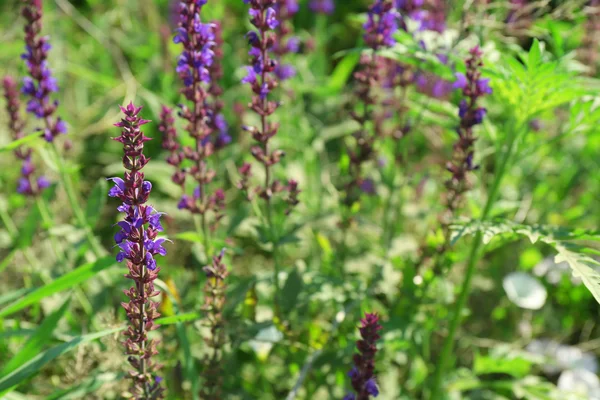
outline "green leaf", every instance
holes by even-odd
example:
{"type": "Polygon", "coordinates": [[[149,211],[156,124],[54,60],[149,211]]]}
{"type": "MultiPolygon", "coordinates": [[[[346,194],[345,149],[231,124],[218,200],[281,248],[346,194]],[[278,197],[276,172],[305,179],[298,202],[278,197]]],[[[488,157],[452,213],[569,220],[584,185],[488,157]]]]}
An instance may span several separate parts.
{"type": "Polygon", "coordinates": [[[544,226],[540,225],[532,226],[516,223],[508,220],[497,219],[492,221],[483,222],[479,221],[473,221],[465,223],[456,223],[451,226],[452,232],[451,243],[455,243],[461,237],[479,231],[483,233],[483,243],[489,243],[495,236],[527,236],[533,244],[539,241],[549,245],[557,251],[555,259],[556,263],[564,261],[571,267],[574,276],[579,277],[598,303],[600,303],[600,272],[598,272],[599,262],[592,258],[587,254],[598,254],[599,250],[584,246],[593,242],[600,243],[600,233],[578,229],[572,230],[564,228],[544,226]],[[576,242],[581,240],[583,244],[576,242]]]}
{"type": "Polygon", "coordinates": [[[3,376],[13,371],[41,352],[45,345],[51,340],[53,332],[59,322],[67,310],[71,300],[70,295],[67,298],[59,308],[43,320],[42,324],[38,328],[35,332],[29,339],[20,351],[8,362],[0,372],[0,376],[3,376]]]}
{"type": "Polygon", "coordinates": [[[0,310],[0,318],[3,318],[39,301],[44,298],[64,290],[69,289],[93,277],[102,271],[116,264],[114,257],[109,256],[104,258],[85,264],[49,283],[37,289],[6,307],[0,310]]]}
{"type": "Polygon", "coordinates": [[[16,244],[16,248],[20,249],[24,249],[30,247],[32,243],[35,233],[41,220],[38,207],[31,207],[28,215],[19,230],[18,237],[16,244]]]}
{"type": "Polygon", "coordinates": [[[184,240],[190,242],[203,244],[203,239],[201,235],[196,232],[192,231],[188,231],[186,232],[182,232],[178,233],[173,237],[176,239],[184,240]]]}
{"type": "Polygon", "coordinates": [[[534,40],[530,48],[530,50],[528,56],[527,64],[530,69],[538,65],[541,61],[541,46],[537,38],[534,38],[534,40]]]}
{"type": "Polygon", "coordinates": [[[281,296],[281,305],[283,310],[286,314],[292,310],[296,305],[298,297],[302,290],[303,284],[302,276],[299,273],[297,268],[294,268],[288,275],[287,279],[282,290],[283,296],[281,296]]]}
{"type": "Polygon", "coordinates": [[[31,134],[21,138],[13,141],[5,145],[1,146],[0,147],[0,153],[1,153],[14,150],[23,145],[33,143],[34,141],[41,140],[41,136],[38,134],[31,134]]]}
{"type": "Polygon", "coordinates": [[[85,212],[86,220],[91,228],[95,227],[107,200],[107,196],[108,186],[106,179],[100,178],[94,186],[87,202],[85,212]]]}
{"type": "Polygon", "coordinates": [[[106,372],[107,373],[102,373],[86,379],[80,384],[71,388],[56,392],[46,397],[46,400],[72,400],[88,398],[87,395],[94,393],[106,383],[116,381],[122,378],[122,375],[117,375],[116,373],[106,372]]]}
{"type": "Polygon", "coordinates": [[[199,313],[193,312],[183,314],[167,317],[156,319],[155,322],[158,325],[169,325],[174,324],[180,322],[192,321],[200,319],[202,317],[199,313]]]}
{"type": "Polygon", "coordinates": [[[81,344],[92,341],[120,331],[124,328],[118,327],[87,335],[77,337],[68,342],[53,347],[46,351],[39,354],[9,374],[5,375],[0,378],[0,397],[8,391],[39,372],[44,366],[58,357],[72,350],[81,344]]]}
{"type": "Polygon", "coordinates": [[[346,54],[343,59],[339,62],[330,76],[329,80],[325,86],[316,89],[316,94],[324,96],[330,96],[339,93],[345,86],[355,67],[358,63],[361,55],[359,51],[351,51],[346,54]]]}
{"type": "Polygon", "coordinates": [[[8,253],[0,263],[0,272],[2,272],[10,263],[16,254],[17,253],[17,249],[15,248],[8,253]]]}

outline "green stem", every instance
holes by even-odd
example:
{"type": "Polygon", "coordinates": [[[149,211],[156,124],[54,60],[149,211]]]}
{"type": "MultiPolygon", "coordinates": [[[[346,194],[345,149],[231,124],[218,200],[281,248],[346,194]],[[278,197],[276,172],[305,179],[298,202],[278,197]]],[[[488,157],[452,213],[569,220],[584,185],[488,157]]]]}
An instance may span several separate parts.
{"type": "Polygon", "coordinates": [[[51,216],[50,218],[49,208],[44,199],[37,195],[36,200],[37,206],[44,225],[48,232],[52,247],[56,257],[59,262],[64,265],[66,263],[66,259],[63,248],[58,242],[55,236],[51,231],[53,224],[51,216]]]}
{"type": "MultiPolygon", "coordinates": [[[[480,229],[474,238],[464,279],[459,296],[454,307],[448,333],[444,341],[441,353],[434,377],[431,393],[429,398],[432,400],[437,400],[441,399],[442,382],[445,371],[448,366],[453,348],[456,334],[459,327],[462,321],[462,317],[461,313],[466,305],[470,292],[476,265],[479,259],[483,233],[480,229]]],[[[498,169],[480,220],[482,222],[486,221],[496,200],[501,182],[505,174],[512,155],[514,145],[520,134],[511,132],[508,145],[498,169]]]]}
{"type": "Polygon", "coordinates": [[[95,256],[100,257],[104,255],[105,251],[97,240],[87,222],[86,218],[75,193],[72,182],[68,173],[65,168],[64,161],[58,150],[56,142],[54,142],[52,148],[59,171],[59,175],[75,217],[78,223],[84,231],[87,239],[95,256]]]}
{"type": "Polygon", "coordinates": [[[272,236],[271,238],[273,246],[273,250],[274,274],[273,276],[275,292],[274,297],[274,307],[276,311],[275,314],[279,318],[278,312],[279,308],[280,292],[281,291],[279,279],[280,268],[279,261],[279,235],[277,231],[274,226],[272,218],[271,204],[267,202],[266,209],[267,223],[272,236]]]}

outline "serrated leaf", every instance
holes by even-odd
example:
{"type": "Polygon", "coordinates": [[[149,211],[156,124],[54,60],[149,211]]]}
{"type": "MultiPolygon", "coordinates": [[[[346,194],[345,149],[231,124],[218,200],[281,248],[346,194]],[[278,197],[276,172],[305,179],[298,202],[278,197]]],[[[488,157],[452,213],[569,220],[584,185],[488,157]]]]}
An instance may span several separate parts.
{"type": "Polygon", "coordinates": [[[36,303],[49,296],[62,291],[66,289],[70,289],[79,284],[93,277],[102,271],[116,264],[114,257],[110,256],[85,264],[28,294],[6,307],[0,310],[0,319],[19,311],[28,306],[36,303]]]}
{"type": "Polygon", "coordinates": [[[497,219],[492,221],[483,222],[479,221],[472,221],[465,223],[457,223],[452,225],[451,243],[455,243],[460,237],[481,231],[487,243],[497,236],[517,235],[527,237],[533,244],[539,241],[548,244],[557,251],[556,259],[557,263],[564,261],[570,266],[574,275],[580,278],[586,287],[592,294],[598,303],[600,303],[600,263],[588,255],[597,253],[596,249],[590,248],[576,242],[576,240],[590,242],[600,242],[600,234],[596,232],[589,232],[579,229],[571,230],[564,228],[544,226],[540,225],[532,226],[516,223],[508,220],[497,219]]]}

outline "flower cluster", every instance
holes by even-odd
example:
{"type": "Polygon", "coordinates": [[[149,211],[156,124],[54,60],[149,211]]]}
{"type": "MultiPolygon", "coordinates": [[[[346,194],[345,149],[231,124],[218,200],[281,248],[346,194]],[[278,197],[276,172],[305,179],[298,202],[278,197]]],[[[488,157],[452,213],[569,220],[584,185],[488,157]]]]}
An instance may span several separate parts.
{"type": "Polygon", "coordinates": [[[205,399],[218,399],[222,398],[222,389],[223,375],[221,366],[223,354],[223,348],[226,341],[226,337],[224,327],[225,322],[222,314],[225,302],[226,280],[229,273],[223,261],[225,249],[222,249],[219,255],[213,257],[212,264],[204,267],[203,269],[206,275],[207,280],[204,287],[204,302],[202,309],[206,314],[206,324],[210,330],[210,336],[204,339],[206,344],[212,351],[212,354],[206,356],[203,374],[204,378],[204,384],[201,393],[201,397],[205,399]]]}
{"type": "Polygon", "coordinates": [[[443,0],[396,0],[395,5],[397,9],[402,15],[401,22],[406,31],[406,21],[403,17],[408,17],[417,22],[420,30],[426,30],[435,31],[441,33],[445,31],[446,27],[446,2],[443,0]]]}
{"type": "Polygon", "coordinates": [[[314,12],[324,14],[332,14],[335,10],[335,5],[334,0],[311,0],[309,4],[309,8],[314,12]]]}
{"type": "MultiPolygon", "coordinates": [[[[22,161],[21,175],[16,191],[27,196],[35,196],[49,186],[49,182],[44,176],[34,177],[35,167],[32,161],[32,149],[21,146],[14,151],[15,156],[22,161]]],[[[9,116],[8,126],[15,141],[25,136],[23,130],[25,124],[20,115],[20,104],[18,91],[16,83],[11,77],[5,77],[2,82],[7,112],[9,116]]]]}
{"type": "Polygon", "coordinates": [[[219,189],[210,195],[208,187],[216,175],[215,171],[209,167],[208,162],[210,156],[231,142],[227,124],[221,112],[223,105],[220,99],[222,90],[217,81],[224,75],[219,61],[222,56],[222,51],[218,46],[222,41],[219,24],[202,22],[200,16],[202,6],[206,4],[208,0],[185,0],[179,4],[179,25],[173,42],[183,45],[183,51],[178,60],[176,70],[184,85],[181,92],[190,105],[182,105],[178,115],[187,121],[185,129],[195,141],[195,146],[181,148],[177,140],[177,134],[171,109],[163,107],[161,114],[161,121],[159,129],[163,132],[163,147],[171,152],[167,161],[177,169],[171,179],[182,188],[183,194],[178,204],[178,208],[188,210],[192,213],[201,215],[205,227],[207,212],[213,212],[212,226],[213,230],[223,216],[222,211],[225,205],[223,189],[219,189]],[[185,181],[188,175],[194,180],[194,188],[191,196],[186,193],[185,181]],[[183,163],[188,160],[189,168],[183,163]]]}
{"type": "Polygon", "coordinates": [[[51,48],[47,37],[41,37],[42,21],[42,7],[41,0],[26,0],[22,10],[22,14],[26,21],[25,32],[26,52],[21,56],[25,61],[30,76],[24,78],[22,92],[29,97],[26,110],[44,122],[43,135],[46,141],[53,142],[56,136],[67,132],[66,124],[60,117],[52,118],[58,105],[57,101],[52,102],[50,98],[51,93],[58,91],[57,83],[50,70],[47,63],[48,52],[51,48]]]}
{"type": "Polygon", "coordinates": [[[364,39],[367,45],[375,51],[382,47],[389,47],[395,45],[395,40],[392,35],[398,30],[398,14],[392,2],[388,0],[376,0],[369,9],[367,20],[363,26],[364,31],[364,39]]]}
{"type": "Polygon", "coordinates": [[[367,130],[367,122],[379,119],[374,115],[375,107],[378,103],[377,92],[384,82],[386,64],[383,58],[377,56],[377,51],[383,48],[391,46],[395,43],[393,35],[397,28],[398,15],[390,0],[376,0],[369,9],[367,22],[363,26],[365,32],[364,37],[365,41],[372,50],[372,54],[363,54],[360,61],[360,69],[353,75],[357,82],[355,96],[362,104],[362,112],[351,111],[352,118],[360,124],[360,128],[353,134],[356,142],[355,148],[349,150],[350,164],[349,171],[350,179],[345,188],[346,195],[344,202],[349,206],[359,198],[361,192],[374,193],[372,180],[361,177],[363,164],[372,159],[375,153],[374,147],[380,124],[376,123],[375,135],[367,130]]]}
{"type": "MultiPolygon", "coordinates": [[[[248,107],[260,117],[260,127],[244,126],[243,129],[251,134],[253,138],[258,144],[252,147],[251,152],[254,158],[265,167],[265,178],[264,185],[255,189],[259,196],[269,202],[273,195],[287,188],[277,180],[273,179],[271,167],[279,162],[284,155],[284,151],[270,148],[270,141],[278,132],[279,124],[271,122],[267,119],[278,109],[279,103],[268,99],[268,95],[278,86],[277,76],[275,72],[278,64],[272,57],[273,49],[277,40],[273,31],[281,24],[277,18],[276,0],[242,0],[250,6],[249,13],[252,25],[256,28],[247,34],[248,41],[251,47],[250,53],[252,65],[247,67],[247,75],[241,82],[250,84],[254,95],[248,107]]],[[[243,181],[237,186],[246,191],[249,199],[251,196],[249,178],[251,174],[250,164],[244,164],[240,169],[243,181]]]]}
{"type": "Polygon", "coordinates": [[[352,387],[355,393],[350,393],[345,396],[343,400],[367,400],[372,397],[377,397],[379,394],[379,389],[375,377],[375,358],[377,351],[376,342],[380,337],[379,332],[382,328],[379,322],[379,316],[374,313],[366,313],[365,318],[361,320],[361,327],[359,328],[361,339],[357,341],[356,345],[359,353],[355,354],[353,358],[354,365],[348,375],[351,379],[352,387]]]}
{"type": "Polygon", "coordinates": [[[152,187],[150,182],[144,180],[143,168],[150,160],[143,155],[144,143],[149,140],[139,128],[150,121],[139,118],[141,107],[136,107],[131,103],[126,107],[120,107],[125,115],[115,126],[122,128],[121,136],[114,139],[124,145],[123,165],[126,170],[123,179],[116,177],[111,179],[115,185],[109,192],[109,196],[119,198],[124,203],[117,209],[125,215],[124,219],[117,224],[120,229],[115,235],[114,239],[120,249],[117,258],[118,263],[127,260],[128,273],[125,277],[134,281],[133,286],[124,292],[129,298],[129,303],[122,303],[129,321],[129,327],[124,333],[127,339],[124,343],[129,362],[134,369],[130,373],[132,384],[130,395],[131,399],[157,399],[162,398],[163,389],[160,385],[161,378],[155,375],[159,367],[151,358],[158,353],[156,341],[148,338],[148,333],[158,328],[154,321],[160,315],[157,310],[160,303],[150,300],[161,293],[154,288],[153,281],[157,279],[159,270],[154,257],[158,255],[165,255],[166,251],[163,246],[165,239],[157,238],[158,233],[163,230],[160,220],[162,214],[155,211],[153,207],[145,204],[148,200],[152,187]]]}
{"type": "Polygon", "coordinates": [[[275,42],[273,46],[273,53],[277,56],[278,62],[274,72],[278,78],[282,81],[286,80],[295,76],[296,70],[292,65],[281,63],[281,59],[286,55],[290,53],[298,53],[300,46],[300,41],[298,37],[290,36],[293,31],[293,26],[290,19],[298,12],[299,8],[297,0],[280,0],[275,4],[276,16],[279,23],[276,29],[275,42]]]}
{"type": "Polygon", "coordinates": [[[469,188],[467,173],[478,168],[473,162],[473,147],[476,140],[473,130],[474,126],[481,124],[486,114],[486,109],[477,105],[479,99],[485,95],[491,94],[492,90],[489,85],[489,79],[481,77],[481,69],[483,65],[481,49],[477,46],[470,50],[470,56],[466,61],[466,74],[457,73],[454,87],[462,90],[464,98],[460,101],[459,110],[460,124],[457,130],[458,140],[454,145],[453,159],[447,164],[447,168],[453,176],[445,183],[448,190],[447,209],[451,213],[460,206],[462,196],[469,188]]]}

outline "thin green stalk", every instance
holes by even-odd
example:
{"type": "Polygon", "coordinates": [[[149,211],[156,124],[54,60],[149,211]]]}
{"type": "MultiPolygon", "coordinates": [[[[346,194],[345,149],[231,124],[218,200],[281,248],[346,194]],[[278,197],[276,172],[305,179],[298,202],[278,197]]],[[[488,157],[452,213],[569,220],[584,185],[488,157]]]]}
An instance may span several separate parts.
{"type": "MultiPolygon", "coordinates": [[[[448,333],[444,341],[434,377],[431,393],[429,397],[432,400],[439,400],[442,387],[442,382],[445,371],[448,366],[453,348],[456,334],[462,320],[461,312],[466,305],[470,292],[476,265],[480,257],[483,233],[479,230],[474,238],[469,257],[466,272],[459,296],[454,307],[448,333]]],[[[514,145],[520,134],[511,131],[508,147],[499,165],[494,182],[489,193],[487,201],[480,219],[481,222],[486,221],[496,200],[501,182],[505,174],[512,155],[514,145]]]]}
{"type": "Polygon", "coordinates": [[[49,238],[51,242],[51,247],[52,247],[56,257],[59,262],[64,265],[66,261],[66,259],[63,247],[59,244],[54,234],[50,232],[53,224],[52,219],[49,212],[49,208],[44,199],[43,200],[40,196],[36,196],[36,202],[40,215],[45,226],[48,231],[49,238]]]}
{"type": "Polygon", "coordinates": [[[267,223],[272,236],[271,238],[273,246],[274,275],[273,277],[275,291],[274,298],[274,307],[276,311],[276,316],[278,316],[280,293],[281,289],[279,279],[280,268],[279,261],[279,235],[273,224],[271,207],[270,203],[267,203],[266,208],[267,223]]]}
{"type": "Polygon", "coordinates": [[[87,222],[84,211],[81,207],[74,190],[72,182],[68,173],[65,168],[64,161],[58,150],[56,142],[55,141],[51,147],[59,170],[59,175],[75,217],[77,221],[83,230],[95,256],[98,257],[105,255],[106,252],[93,234],[87,222]]]}
{"type": "MultiPolygon", "coordinates": [[[[36,200],[37,205],[44,224],[48,227],[49,232],[48,232],[52,247],[58,260],[63,267],[66,268],[68,261],[63,247],[58,242],[55,236],[51,233],[49,228],[53,225],[52,219],[50,215],[48,205],[44,199],[38,196],[36,200]]],[[[92,316],[93,308],[89,300],[83,292],[81,288],[78,287],[74,289],[75,295],[81,305],[83,310],[88,316],[92,316]]],[[[40,274],[46,284],[51,281],[46,269],[41,269],[40,274]]],[[[94,327],[97,328],[95,321],[92,321],[94,327]]]]}

